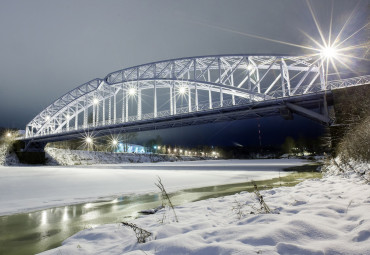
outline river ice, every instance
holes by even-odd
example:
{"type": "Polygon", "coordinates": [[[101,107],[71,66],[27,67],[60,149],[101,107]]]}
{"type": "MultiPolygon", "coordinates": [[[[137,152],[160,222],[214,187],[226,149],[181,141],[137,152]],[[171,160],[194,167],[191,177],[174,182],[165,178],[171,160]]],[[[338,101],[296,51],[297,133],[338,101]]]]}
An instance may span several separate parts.
{"type": "MultiPolygon", "coordinates": [[[[273,178],[279,175],[278,170],[288,167],[307,163],[306,161],[294,159],[275,159],[273,160],[219,160],[179,162],[145,163],[140,164],[98,165],[84,167],[20,166],[8,167],[0,166],[0,215],[9,214],[59,206],[69,204],[80,203],[105,198],[110,198],[132,193],[141,193],[157,191],[157,187],[154,184],[159,175],[165,184],[168,191],[173,191],[185,188],[225,184],[273,178]]],[[[286,175],[286,172],[280,172],[281,176],[286,175]]]]}

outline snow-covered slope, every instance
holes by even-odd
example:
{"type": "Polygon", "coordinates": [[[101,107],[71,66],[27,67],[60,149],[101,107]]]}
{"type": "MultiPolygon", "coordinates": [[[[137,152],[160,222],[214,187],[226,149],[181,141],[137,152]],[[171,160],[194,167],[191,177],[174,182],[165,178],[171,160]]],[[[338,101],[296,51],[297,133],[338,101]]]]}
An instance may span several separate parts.
{"type": "Polygon", "coordinates": [[[256,211],[250,206],[259,207],[255,195],[247,192],[225,197],[205,200],[176,207],[176,213],[179,219],[179,223],[173,222],[165,224],[159,223],[163,213],[170,215],[169,211],[162,210],[156,214],[142,217],[133,221],[133,223],[153,233],[152,238],[146,243],[138,245],[134,232],[118,223],[100,226],[96,228],[87,229],[80,232],[63,242],[63,246],[43,253],[43,255],[72,254],[93,254],[166,255],[189,254],[205,255],[222,254],[285,254],[299,255],[328,254],[342,254],[361,255],[370,254],[370,186],[353,173],[346,176],[327,176],[322,179],[307,180],[293,187],[283,187],[261,192],[268,206],[279,214],[250,214],[256,211]],[[239,219],[235,209],[238,203],[244,215],[239,219]]]}
{"type": "Polygon", "coordinates": [[[5,144],[1,144],[0,147],[0,166],[3,165],[19,165],[20,163],[18,159],[18,158],[14,152],[9,152],[9,145],[5,144]]]}
{"type": "Polygon", "coordinates": [[[181,156],[170,155],[152,154],[119,153],[105,152],[85,151],[81,150],[77,150],[59,149],[47,147],[45,149],[47,160],[47,165],[86,165],[105,164],[132,163],[159,162],[168,161],[172,162],[177,161],[186,161],[199,160],[206,159],[201,157],[181,156]]]}

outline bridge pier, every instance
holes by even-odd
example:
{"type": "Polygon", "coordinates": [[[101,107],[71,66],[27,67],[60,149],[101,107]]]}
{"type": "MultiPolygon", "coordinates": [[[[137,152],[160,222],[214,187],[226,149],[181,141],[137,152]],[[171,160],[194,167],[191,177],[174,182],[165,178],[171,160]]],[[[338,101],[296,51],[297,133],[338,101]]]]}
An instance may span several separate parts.
{"type": "Polygon", "coordinates": [[[13,145],[13,149],[17,156],[20,162],[20,163],[27,164],[45,164],[46,160],[45,156],[45,152],[44,150],[47,143],[45,142],[34,142],[30,141],[27,143],[23,141],[18,141],[13,145]]]}

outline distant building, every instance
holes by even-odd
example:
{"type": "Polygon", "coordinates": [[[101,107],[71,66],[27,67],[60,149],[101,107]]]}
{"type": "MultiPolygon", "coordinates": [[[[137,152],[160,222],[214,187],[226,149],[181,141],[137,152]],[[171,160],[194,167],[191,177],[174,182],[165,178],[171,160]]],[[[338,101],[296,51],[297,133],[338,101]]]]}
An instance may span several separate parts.
{"type": "Polygon", "coordinates": [[[146,147],[140,145],[124,143],[118,143],[117,149],[116,152],[120,152],[135,153],[147,153],[148,151],[146,147]]]}

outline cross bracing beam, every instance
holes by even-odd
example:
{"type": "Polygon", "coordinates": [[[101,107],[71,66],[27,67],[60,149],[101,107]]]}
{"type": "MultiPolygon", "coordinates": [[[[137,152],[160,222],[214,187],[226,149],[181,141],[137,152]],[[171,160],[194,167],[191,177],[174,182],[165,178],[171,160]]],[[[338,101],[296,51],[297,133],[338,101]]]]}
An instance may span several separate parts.
{"type": "Polygon", "coordinates": [[[27,137],[41,136],[73,130],[108,125],[112,123],[136,121],[142,119],[170,116],[193,112],[197,113],[204,111],[229,107],[236,107],[246,103],[255,103],[266,102],[302,95],[307,95],[333,89],[358,85],[370,81],[367,76],[346,81],[330,81],[323,87],[321,66],[322,58],[309,56],[241,55],[220,55],[177,59],[155,62],[124,69],[109,74],[103,79],[95,79],[82,85],[62,96],[40,113],[27,125],[26,132],[27,137]],[[154,103],[149,111],[145,109],[145,104],[148,99],[148,93],[154,103]],[[165,97],[169,109],[159,109],[159,102],[165,97]]]}

